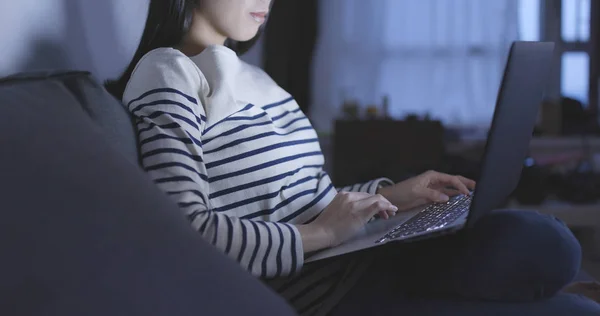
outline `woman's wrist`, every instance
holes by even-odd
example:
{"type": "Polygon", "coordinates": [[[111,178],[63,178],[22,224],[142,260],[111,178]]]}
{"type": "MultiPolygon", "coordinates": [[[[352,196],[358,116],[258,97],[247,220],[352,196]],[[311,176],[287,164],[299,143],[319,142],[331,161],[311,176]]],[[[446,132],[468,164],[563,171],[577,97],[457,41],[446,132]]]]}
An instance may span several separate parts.
{"type": "Polygon", "coordinates": [[[324,228],[320,225],[318,225],[313,222],[313,223],[302,225],[297,225],[296,227],[300,233],[303,245],[303,252],[306,253],[315,251],[331,247],[333,243],[333,239],[330,233],[324,228]]]}
{"type": "Polygon", "coordinates": [[[379,186],[376,191],[376,194],[380,194],[381,195],[389,201],[393,203],[394,203],[391,199],[390,188],[392,188],[392,186],[379,186]]]}
{"type": "Polygon", "coordinates": [[[383,186],[378,189],[376,193],[381,195],[395,206],[399,208],[399,210],[406,210],[410,208],[407,204],[405,200],[403,200],[401,191],[399,193],[399,188],[395,185],[389,185],[387,186],[383,186]]]}

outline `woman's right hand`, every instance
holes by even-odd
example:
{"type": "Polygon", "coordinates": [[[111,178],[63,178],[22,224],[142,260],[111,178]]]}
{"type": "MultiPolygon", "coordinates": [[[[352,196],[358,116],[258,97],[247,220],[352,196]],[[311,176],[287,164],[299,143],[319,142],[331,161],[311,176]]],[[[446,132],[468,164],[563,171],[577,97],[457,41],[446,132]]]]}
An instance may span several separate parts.
{"type": "Polygon", "coordinates": [[[360,192],[339,192],[333,200],[312,223],[304,225],[298,227],[303,239],[304,251],[308,252],[330,247],[337,246],[355,235],[372,217],[378,213],[395,213],[398,209],[381,195],[376,195],[360,192]]]}

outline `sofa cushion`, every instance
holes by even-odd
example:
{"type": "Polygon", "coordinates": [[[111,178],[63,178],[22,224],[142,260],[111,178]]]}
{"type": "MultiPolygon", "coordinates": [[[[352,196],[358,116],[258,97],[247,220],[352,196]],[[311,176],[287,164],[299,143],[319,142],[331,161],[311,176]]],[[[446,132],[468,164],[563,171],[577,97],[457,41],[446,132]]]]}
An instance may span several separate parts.
{"type": "Polygon", "coordinates": [[[131,162],[138,163],[138,154],[136,136],[131,117],[120,101],[108,93],[101,84],[94,80],[88,72],[74,71],[48,71],[42,72],[22,73],[0,79],[0,87],[7,88],[3,90],[3,99],[15,98],[32,106],[54,106],[72,110],[82,110],[97,124],[92,128],[100,128],[104,136],[113,147],[131,162]],[[48,103],[53,100],[60,100],[60,102],[48,103]]]}
{"type": "Polygon", "coordinates": [[[82,109],[76,99],[102,106],[103,93],[91,94],[99,86],[85,76],[77,74],[70,78],[63,75],[58,79],[4,81],[0,86],[0,259],[0,315],[148,315],[293,315],[292,310],[281,298],[205,241],[193,230],[176,205],[156,187],[139,166],[124,158],[104,129],[99,127],[94,117],[98,112],[82,109]]]}

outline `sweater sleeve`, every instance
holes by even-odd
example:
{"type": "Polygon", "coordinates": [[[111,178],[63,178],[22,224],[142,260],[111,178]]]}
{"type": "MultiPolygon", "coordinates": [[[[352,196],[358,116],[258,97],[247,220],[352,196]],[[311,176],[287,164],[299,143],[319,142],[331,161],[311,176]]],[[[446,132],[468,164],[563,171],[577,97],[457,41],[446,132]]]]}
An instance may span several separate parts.
{"type": "Polygon", "coordinates": [[[376,194],[378,188],[384,186],[393,185],[394,182],[386,178],[377,178],[379,179],[372,180],[364,183],[360,183],[349,186],[338,188],[338,192],[363,192],[372,194],[376,194]]]}
{"type": "Polygon", "coordinates": [[[304,259],[301,237],[295,226],[289,224],[242,219],[211,210],[209,198],[210,181],[204,161],[202,145],[202,136],[206,123],[205,109],[201,101],[206,82],[200,71],[192,61],[181,53],[172,53],[166,58],[148,58],[139,63],[128,85],[124,98],[126,106],[135,119],[141,158],[141,164],[156,184],[177,203],[183,213],[203,238],[238,262],[255,276],[270,278],[289,275],[300,270],[304,259]]]}

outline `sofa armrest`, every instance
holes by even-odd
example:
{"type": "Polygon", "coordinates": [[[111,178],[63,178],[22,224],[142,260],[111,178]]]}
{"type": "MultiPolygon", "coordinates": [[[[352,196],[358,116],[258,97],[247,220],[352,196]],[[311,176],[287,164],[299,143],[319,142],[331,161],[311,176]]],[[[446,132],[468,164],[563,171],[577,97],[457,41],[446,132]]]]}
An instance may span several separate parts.
{"type": "Polygon", "coordinates": [[[174,205],[150,180],[138,165],[124,158],[105,136],[93,119],[75,103],[76,99],[68,90],[58,89],[51,95],[46,95],[48,80],[0,84],[0,223],[0,248],[1,252],[0,287],[0,315],[240,315],[294,315],[293,311],[279,296],[201,239],[174,205]]]}

